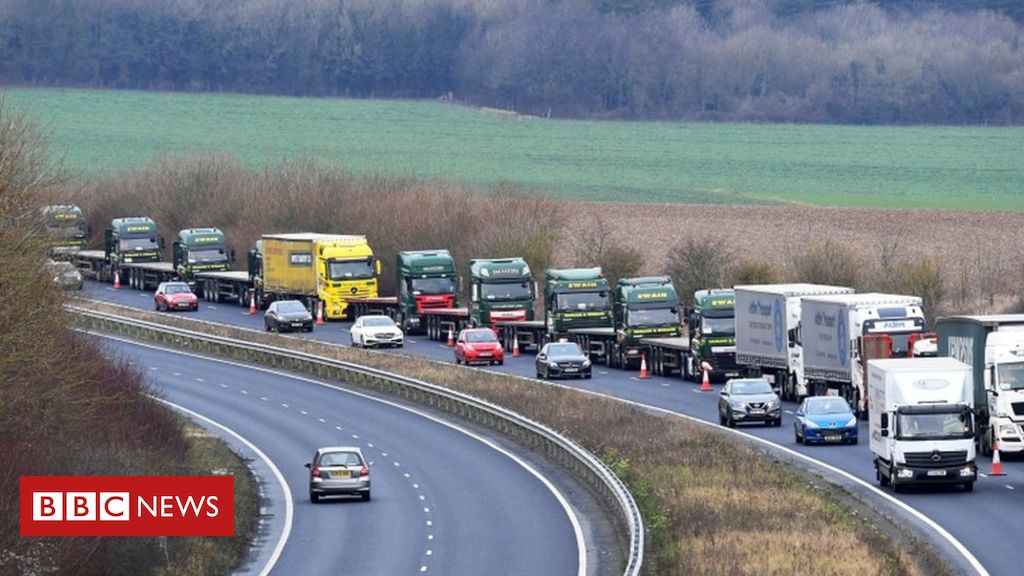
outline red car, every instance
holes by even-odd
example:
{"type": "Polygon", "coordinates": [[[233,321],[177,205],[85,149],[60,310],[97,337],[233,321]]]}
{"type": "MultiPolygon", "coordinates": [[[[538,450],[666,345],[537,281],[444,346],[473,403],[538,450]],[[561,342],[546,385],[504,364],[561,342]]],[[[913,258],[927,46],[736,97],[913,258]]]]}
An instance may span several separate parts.
{"type": "Polygon", "coordinates": [[[504,357],[504,351],[494,331],[489,328],[464,329],[459,334],[454,351],[456,364],[464,363],[468,365],[474,363],[481,363],[503,365],[504,357]]]}
{"type": "Polygon", "coordinates": [[[185,310],[198,311],[198,299],[186,282],[164,282],[159,285],[154,295],[154,306],[157,311],[185,310]]]}

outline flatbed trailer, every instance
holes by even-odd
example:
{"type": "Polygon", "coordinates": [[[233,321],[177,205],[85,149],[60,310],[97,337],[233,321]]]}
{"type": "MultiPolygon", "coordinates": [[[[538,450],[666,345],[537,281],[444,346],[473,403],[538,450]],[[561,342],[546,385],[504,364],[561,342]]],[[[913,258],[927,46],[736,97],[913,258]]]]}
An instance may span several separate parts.
{"type": "Polygon", "coordinates": [[[686,354],[690,351],[691,343],[687,337],[655,337],[641,340],[650,347],[649,365],[653,374],[661,376],[669,376],[678,373],[681,378],[685,379],[685,370],[686,354]]]}
{"type": "Polygon", "coordinates": [[[78,270],[86,277],[94,279],[99,281],[108,282],[112,280],[112,275],[106,254],[103,250],[79,250],[69,253],[68,257],[78,270]]]}
{"type": "Polygon", "coordinates": [[[105,251],[101,250],[81,250],[73,252],[69,255],[72,262],[80,271],[85,276],[104,282],[113,282],[115,270],[119,275],[119,282],[125,285],[142,291],[155,290],[159,283],[177,279],[177,275],[171,262],[121,262],[116,267],[111,264],[105,251]]]}
{"type": "Polygon", "coordinates": [[[349,306],[351,306],[354,312],[353,317],[357,318],[364,315],[385,315],[395,320],[399,311],[398,297],[365,297],[363,298],[352,298],[348,300],[349,306]]]}
{"type": "Polygon", "coordinates": [[[455,337],[463,329],[471,326],[470,309],[463,307],[458,308],[439,308],[423,310],[421,314],[426,322],[426,332],[429,339],[437,341],[446,341],[450,330],[455,337]]]}
{"type": "Polygon", "coordinates": [[[596,328],[590,328],[572,329],[569,332],[577,341],[584,353],[588,355],[594,363],[600,362],[610,366],[610,354],[611,346],[617,337],[614,328],[610,327],[598,327],[596,328]]]}
{"type": "Polygon", "coordinates": [[[205,300],[212,302],[234,302],[243,307],[249,305],[252,294],[253,283],[250,274],[245,271],[211,271],[195,273],[196,283],[202,287],[202,294],[205,300]]]}
{"type": "Polygon", "coordinates": [[[547,326],[544,320],[521,320],[517,321],[497,321],[494,327],[506,351],[512,351],[515,344],[518,340],[518,346],[521,351],[531,347],[537,353],[547,340],[547,326]]]}

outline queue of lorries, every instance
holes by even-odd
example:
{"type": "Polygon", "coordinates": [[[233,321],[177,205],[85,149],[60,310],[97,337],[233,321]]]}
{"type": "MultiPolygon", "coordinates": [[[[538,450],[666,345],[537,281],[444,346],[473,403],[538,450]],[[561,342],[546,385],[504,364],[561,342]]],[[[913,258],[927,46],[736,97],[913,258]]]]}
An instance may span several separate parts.
{"type": "Polygon", "coordinates": [[[723,381],[718,414],[723,424],[753,421],[780,424],[779,399],[764,399],[765,385],[782,399],[800,402],[793,429],[797,442],[858,442],[856,420],[867,417],[878,482],[898,488],[917,482],[962,484],[969,491],[977,478],[975,451],[1024,451],[1024,315],[941,317],[930,332],[918,296],[873,293],[857,294],[852,288],[811,284],[749,285],[699,291],[683,306],[668,276],[621,278],[613,287],[597,268],[547,269],[542,293],[529,266],[522,258],[471,259],[467,306],[460,306],[462,286],[453,257],[445,250],[402,251],[397,254],[395,296],[379,297],[381,265],[364,235],[265,234],[248,254],[248,271],[231,271],[234,259],[223,233],[215,228],[182,229],[173,241],[173,262],[162,262],[163,239],[149,218],[115,218],[105,234],[104,250],[86,250],[82,211],[70,206],[53,206],[43,211],[55,240],[53,257],[67,259],[88,276],[149,291],[171,281],[185,282],[199,298],[265,309],[286,301],[303,303],[311,330],[313,318],[355,318],[353,344],[374,345],[379,332],[367,318],[387,318],[400,335],[419,330],[432,339],[453,341],[458,361],[500,363],[506,351],[533,349],[538,352],[537,375],[564,374],[553,356],[573,351],[553,344],[570,343],[583,354],[575,368],[590,374],[591,362],[622,368],[649,367],[654,374],[723,381]],[[484,340],[493,341],[493,352],[480,356],[484,340]]]}

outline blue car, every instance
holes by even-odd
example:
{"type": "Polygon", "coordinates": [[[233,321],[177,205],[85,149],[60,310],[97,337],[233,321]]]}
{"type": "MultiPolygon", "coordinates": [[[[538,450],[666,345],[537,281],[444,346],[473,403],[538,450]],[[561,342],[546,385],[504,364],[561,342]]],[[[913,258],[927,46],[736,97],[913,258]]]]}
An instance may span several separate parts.
{"type": "Polygon", "coordinates": [[[819,443],[839,443],[858,444],[858,420],[845,399],[837,396],[815,396],[806,398],[796,413],[794,423],[795,442],[804,444],[819,443]]]}

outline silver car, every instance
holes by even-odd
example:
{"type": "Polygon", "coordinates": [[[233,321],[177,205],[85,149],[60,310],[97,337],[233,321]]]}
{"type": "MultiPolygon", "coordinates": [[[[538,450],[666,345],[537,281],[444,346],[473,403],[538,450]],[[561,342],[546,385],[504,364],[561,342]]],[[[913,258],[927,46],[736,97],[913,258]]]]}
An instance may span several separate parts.
{"type": "Polygon", "coordinates": [[[309,495],[312,503],[318,503],[322,496],[337,495],[359,495],[365,502],[371,498],[371,486],[369,465],[359,447],[320,447],[315,453],[311,462],[304,465],[310,470],[309,483],[309,495]]]}
{"type": "Polygon", "coordinates": [[[781,426],[781,401],[769,383],[761,379],[744,378],[728,380],[720,393],[718,408],[720,424],[733,427],[738,423],[749,422],[760,422],[776,427],[781,426]]]}

